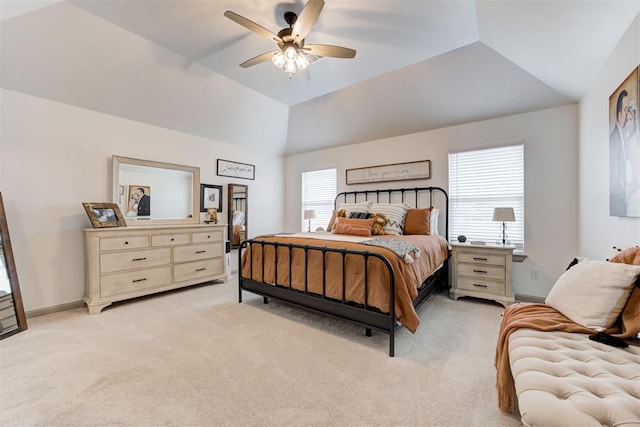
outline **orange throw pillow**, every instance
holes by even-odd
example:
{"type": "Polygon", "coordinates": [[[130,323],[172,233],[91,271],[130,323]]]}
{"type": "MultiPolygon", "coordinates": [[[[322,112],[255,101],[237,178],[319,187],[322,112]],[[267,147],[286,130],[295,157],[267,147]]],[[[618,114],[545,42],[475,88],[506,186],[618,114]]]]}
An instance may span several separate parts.
{"type": "Polygon", "coordinates": [[[430,215],[433,208],[431,206],[430,208],[408,209],[405,220],[404,235],[430,235],[430,215]]]}
{"type": "Polygon", "coordinates": [[[339,234],[346,234],[360,236],[371,236],[371,230],[374,220],[373,218],[369,219],[354,219],[342,217],[337,217],[335,223],[335,227],[332,233],[339,234]]]}
{"type": "Polygon", "coordinates": [[[640,247],[636,246],[637,247],[630,247],[623,250],[617,253],[608,261],[616,263],[621,263],[635,265],[640,265],[640,247]]]}

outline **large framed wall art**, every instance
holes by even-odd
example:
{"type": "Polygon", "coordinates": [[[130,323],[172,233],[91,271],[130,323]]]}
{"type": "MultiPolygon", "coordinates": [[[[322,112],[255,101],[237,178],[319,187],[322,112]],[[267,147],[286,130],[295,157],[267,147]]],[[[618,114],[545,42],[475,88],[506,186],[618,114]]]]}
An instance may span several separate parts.
{"type": "Polygon", "coordinates": [[[640,74],[638,66],[631,73],[609,97],[609,208],[610,216],[627,217],[640,217],[640,125],[638,115],[638,109],[640,98],[640,74]]]}
{"type": "Polygon", "coordinates": [[[255,167],[254,165],[225,160],[221,159],[217,159],[217,175],[238,178],[254,180],[255,178],[255,167]]]}
{"type": "Polygon", "coordinates": [[[431,164],[430,160],[417,161],[367,167],[348,169],[346,171],[346,184],[357,184],[408,180],[429,179],[431,171],[431,164]]]}

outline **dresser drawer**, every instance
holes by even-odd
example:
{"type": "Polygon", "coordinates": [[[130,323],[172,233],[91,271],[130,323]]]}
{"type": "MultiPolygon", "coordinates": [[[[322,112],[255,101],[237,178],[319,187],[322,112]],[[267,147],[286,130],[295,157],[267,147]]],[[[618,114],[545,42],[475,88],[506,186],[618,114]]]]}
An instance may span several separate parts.
{"type": "Polygon", "coordinates": [[[169,234],[167,235],[156,235],[152,236],[152,246],[156,247],[161,246],[166,246],[181,245],[190,243],[189,238],[189,234],[169,234]]]}
{"type": "Polygon", "coordinates": [[[153,268],[113,274],[102,276],[100,280],[101,297],[109,296],[136,291],[136,290],[145,289],[171,284],[171,266],[153,268]]]}
{"type": "Polygon", "coordinates": [[[198,245],[193,245],[182,247],[178,247],[174,248],[174,263],[191,261],[222,256],[223,252],[221,244],[202,244],[198,245]]]}
{"type": "Polygon", "coordinates": [[[13,298],[11,293],[10,293],[0,297],[0,310],[1,310],[8,307],[13,307],[13,298]]]}
{"type": "Polygon", "coordinates": [[[200,243],[222,241],[223,239],[223,231],[210,231],[208,232],[200,232],[192,234],[192,243],[200,243]]]}
{"type": "Polygon", "coordinates": [[[129,249],[136,249],[145,248],[149,247],[149,236],[130,236],[128,237],[120,237],[104,238],[100,238],[99,245],[99,251],[107,251],[129,249]]]}
{"type": "Polygon", "coordinates": [[[105,253],[100,255],[100,273],[106,273],[132,269],[159,266],[165,264],[170,264],[171,258],[171,248],[159,248],[157,249],[140,250],[121,252],[105,253]]]}
{"type": "Polygon", "coordinates": [[[459,253],[458,258],[459,262],[470,263],[487,264],[505,266],[505,256],[497,254],[476,253],[470,252],[465,252],[463,253],[459,253]]]}
{"type": "Polygon", "coordinates": [[[496,282],[489,280],[483,280],[482,278],[464,277],[458,277],[458,288],[468,290],[491,293],[492,294],[505,295],[505,282],[496,282]]]}
{"type": "Polygon", "coordinates": [[[222,274],[224,270],[224,263],[223,258],[216,258],[174,265],[174,281],[178,282],[195,279],[209,277],[222,274]]]}
{"type": "Polygon", "coordinates": [[[505,280],[506,271],[504,267],[497,267],[489,265],[482,265],[459,263],[458,266],[458,274],[464,276],[470,276],[478,278],[483,278],[497,280],[505,280]]]}

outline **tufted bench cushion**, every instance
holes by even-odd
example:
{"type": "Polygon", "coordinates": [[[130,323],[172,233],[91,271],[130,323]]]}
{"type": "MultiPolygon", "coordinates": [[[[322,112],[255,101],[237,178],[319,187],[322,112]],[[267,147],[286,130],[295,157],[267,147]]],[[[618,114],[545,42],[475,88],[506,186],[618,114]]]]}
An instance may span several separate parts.
{"type": "Polygon", "coordinates": [[[572,333],[558,331],[546,332],[522,328],[512,333],[509,338],[509,358],[518,398],[518,403],[522,421],[525,425],[550,427],[555,426],[640,426],[640,345],[636,342],[624,349],[609,346],[590,340],[586,334],[572,333]]]}

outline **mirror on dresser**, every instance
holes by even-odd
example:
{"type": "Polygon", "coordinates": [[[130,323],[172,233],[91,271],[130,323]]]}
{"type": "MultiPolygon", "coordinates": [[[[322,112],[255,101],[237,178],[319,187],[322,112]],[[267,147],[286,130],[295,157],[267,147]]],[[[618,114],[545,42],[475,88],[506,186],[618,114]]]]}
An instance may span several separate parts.
{"type": "Polygon", "coordinates": [[[0,195],[0,340],[19,332],[27,329],[27,323],[21,296],[9,233],[3,201],[1,192],[0,195]]]}
{"type": "Polygon", "coordinates": [[[246,240],[248,235],[248,212],[247,208],[248,202],[248,186],[240,184],[228,184],[228,233],[229,239],[233,248],[237,248],[243,240],[246,240]]]}
{"type": "Polygon", "coordinates": [[[117,156],[113,156],[113,203],[118,204],[129,225],[174,224],[178,223],[191,224],[196,224],[200,222],[199,213],[199,199],[200,169],[196,167],[117,156]]]}

